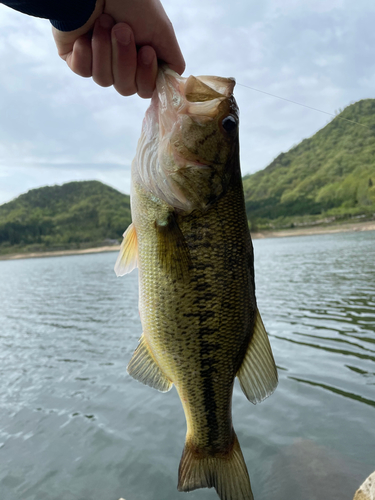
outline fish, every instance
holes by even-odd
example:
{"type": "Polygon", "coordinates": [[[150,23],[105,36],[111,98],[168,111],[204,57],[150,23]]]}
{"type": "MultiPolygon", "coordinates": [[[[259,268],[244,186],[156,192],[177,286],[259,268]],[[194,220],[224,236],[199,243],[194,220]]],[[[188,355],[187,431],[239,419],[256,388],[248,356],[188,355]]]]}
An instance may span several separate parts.
{"type": "Polygon", "coordinates": [[[116,275],[121,276],[138,267],[139,289],[139,309],[143,333],[127,368],[128,373],[137,380],[162,392],[167,392],[175,385],[185,413],[187,428],[185,444],[179,467],[178,490],[187,492],[199,488],[214,487],[221,500],[253,500],[249,476],[240,445],[232,424],[232,394],[236,376],[247,399],[255,404],[272,394],[278,384],[278,375],[269,340],[257,306],[255,293],[253,248],[246,215],[239,156],[239,110],[233,94],[235,79],[212,76],[182,77],[165,66],[159,69],[154,94],[143,121],[142,131],[132,165],[131,198],[132,223],[125,232],[115,267],[116,275]]]}

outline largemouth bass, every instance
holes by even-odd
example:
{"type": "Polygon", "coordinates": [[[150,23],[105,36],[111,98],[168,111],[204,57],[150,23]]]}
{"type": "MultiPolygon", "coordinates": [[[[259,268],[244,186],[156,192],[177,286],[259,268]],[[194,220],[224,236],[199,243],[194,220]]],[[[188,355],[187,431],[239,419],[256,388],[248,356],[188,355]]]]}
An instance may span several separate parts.
{"type": "Polygon", "coordinates": [[[139,307],[143,331],[139,344],[127,368],[130,375],[141,382],[164,392],[176,387],[186,416],[187,434],[179,469],[178,490],[185,491],[214,486],[221,500],[253,500],[248,472],[232,424],[231,405],[234,380],[237,375],[246,397],[253,403],[260,402],[272,393],[277,385],[277,373],[269,341],[257,308],[254,279],[253,250],[246,216],[239,159],[238,110],[233,94],[234,79],[205,76],[184,78],[165,67],[159,70],[156,89],[146,114],[132,169],[131,209],[133,222],[126,231],[115,269],[117,275],[122,275],[139,266],[139,307]]]}

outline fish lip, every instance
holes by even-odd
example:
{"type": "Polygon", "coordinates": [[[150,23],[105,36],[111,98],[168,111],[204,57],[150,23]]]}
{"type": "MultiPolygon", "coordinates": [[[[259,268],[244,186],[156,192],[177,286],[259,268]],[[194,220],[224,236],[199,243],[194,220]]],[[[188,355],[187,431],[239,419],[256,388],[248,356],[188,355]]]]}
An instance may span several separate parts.
{"type": "Polygon", "coordinates": [[[159,70],[156,82],[156,88],[153,95],[152,100],[157,101],[159,106],[159,114],[168,109],[168,101],[173,103],[173,107],[177,113],[183,112],[187,104],[187,102],[183,90],[185,78],[180,75],[169,68],[168,66],[164,65],[159,70]]]}
{"type": "MultiPolygon", "coordinates": [[[[236,82],[234,78],[226,78],[211,76],[183,77],[169,68],[167,65],[163,65],[159,70],[156,82],[156,88],[152,100],[155,106],[158,105],[159,111],[159,118],[162,113],[168,109],[171,102],[175,113],[180,114],[186,114],[196,121],[202,120],[203,124],[206,120],[211,120],[217,117],[221,103],[233,100],[233,90],[236,82]],[[196,81],[198,85],[206,89],[206,99],[194,101],[188,99],[186,93],[191,87],[190,83],[192,78],[196,81]]],[[[234,110],[230,110],[231,114],[236,114],[234,110]]]]}

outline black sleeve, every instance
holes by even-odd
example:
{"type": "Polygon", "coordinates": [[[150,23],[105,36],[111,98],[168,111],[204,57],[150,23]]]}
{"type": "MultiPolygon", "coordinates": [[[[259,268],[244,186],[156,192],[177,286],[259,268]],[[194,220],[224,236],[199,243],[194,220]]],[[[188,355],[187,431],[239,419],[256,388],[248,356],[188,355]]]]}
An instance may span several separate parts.
{"type": "Polygon", "coordinates": [[[16,10],[35,17],[50,19],[52,25],[60,31],[71,31],[79,28],[88,20],[95,8],[96,0],[0,0],[0,2],[16,10]]]}

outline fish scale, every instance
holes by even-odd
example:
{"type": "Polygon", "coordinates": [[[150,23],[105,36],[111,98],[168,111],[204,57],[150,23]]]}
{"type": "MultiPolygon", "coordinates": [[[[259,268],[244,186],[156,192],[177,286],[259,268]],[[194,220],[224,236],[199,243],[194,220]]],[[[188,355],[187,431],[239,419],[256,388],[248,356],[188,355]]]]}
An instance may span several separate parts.
{"type": "Polygon", "coordinates": [[[222,500],[249,500],[253,499],[248,473],[232,423],[232,395],[235,376],[239,377],[241,387],[250,401],[257,403],[272,393],[277,384],[277,373],[268,339],[256,305],[252,245],[246,216],[239,160],[238,132],[234,125],[238,123],[237,109],[232,93],[234,80],[209,77],[185,79],[165,68],[159,72],[156,92],[145,118],[144,129],[132,167],[132,188],[131,201],[133,222],[124,235],[124,240],[116,268],[117,274],[125,274],[137,265],[139,269],[139,305],[143,334],[128,367],[128,372],[136,379],[164,392],[175,385],[182,403],[187,423],[186,441],[180,464],[178,490],[186,491],[202,487],[215,487],[222,500]],[[221,126],[229,115],[228,132],[221,126]],[[167,106],[157,106],[160,98],[167,106]],[[155,164],[141,165],[147,159],[155,164]]]}
{"type": "Polygon", "coordinates": [[[252,332],[256,309],[255,297],[253,291],[252,248],[244,208],[244,202],[236,186],[240,180],[238,169],[234,185],[214,207],[198,217],[195,213],[187,217],[179,217],[179,226],[190,250],[193,265],[190,271],[190,280],[176,280],[161,267],[157,257],[158,233],[151,221],[165,216],[162,208],[144,193],[141,197],[142,210],[133,210],[140,214],[134,219],[142,238],[138,240],[140,293],[141,315],[145,338],[157,363],[163,366],[165,375],[175,384],[187,415],[188,439],[199,449],[225,454],[233,441],[231,414],[231,402],[234,377],[246,351],[252,332]],[[212,383],[212,372],[221,376],[212,383]],[[222,217],[224,212],[226,216],[225,226],[222,217]],[[143,275],[152,277],[143,281],[143,275]]]}

